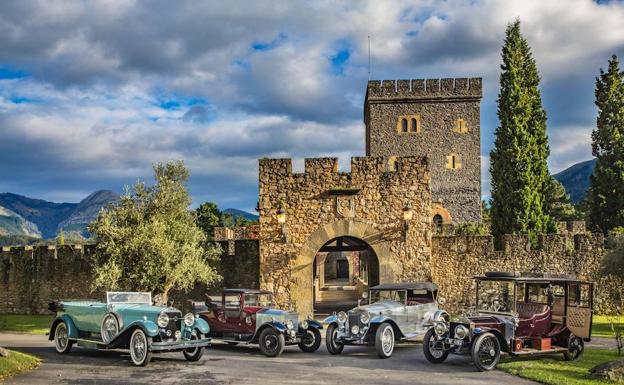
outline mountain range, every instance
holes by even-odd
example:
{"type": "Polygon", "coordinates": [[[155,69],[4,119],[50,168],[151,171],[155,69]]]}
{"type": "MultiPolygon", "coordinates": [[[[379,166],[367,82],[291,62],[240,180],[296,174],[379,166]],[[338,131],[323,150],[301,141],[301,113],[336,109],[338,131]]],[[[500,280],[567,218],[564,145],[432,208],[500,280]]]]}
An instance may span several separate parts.
{"type": "Polygon", "coordinates": [[[559,181],[570,195],[571,202],[575,204],[580,202],[585,197],[590,185],[590,177],[593,173],[596,162],[596,158],[589,160],[577,163],[558,173],[552,176],[559,181]]]}

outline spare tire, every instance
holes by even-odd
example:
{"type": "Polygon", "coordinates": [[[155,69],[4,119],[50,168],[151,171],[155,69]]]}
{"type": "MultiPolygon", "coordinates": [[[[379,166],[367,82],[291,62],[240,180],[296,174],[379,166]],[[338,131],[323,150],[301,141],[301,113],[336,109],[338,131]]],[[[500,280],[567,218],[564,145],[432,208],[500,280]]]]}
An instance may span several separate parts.
{"type": "Polygon", "coordinates": [[[484,275],[489,278],[513,278],[518,277],[520,276],[519,272],[498,271],[492,271],[490,272],[486,272],[484,275]]]}

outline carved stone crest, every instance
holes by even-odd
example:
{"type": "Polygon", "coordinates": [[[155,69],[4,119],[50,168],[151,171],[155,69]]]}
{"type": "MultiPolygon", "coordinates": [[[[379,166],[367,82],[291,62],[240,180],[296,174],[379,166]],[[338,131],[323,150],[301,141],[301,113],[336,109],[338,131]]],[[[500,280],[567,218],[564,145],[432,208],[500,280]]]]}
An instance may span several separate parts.
{"type": "Polygon", "coordinates": [[[336,196],[336,207],[337,215],[344,218],[354,218],[355,214],[354,200],[352,196],[336,196]]]}

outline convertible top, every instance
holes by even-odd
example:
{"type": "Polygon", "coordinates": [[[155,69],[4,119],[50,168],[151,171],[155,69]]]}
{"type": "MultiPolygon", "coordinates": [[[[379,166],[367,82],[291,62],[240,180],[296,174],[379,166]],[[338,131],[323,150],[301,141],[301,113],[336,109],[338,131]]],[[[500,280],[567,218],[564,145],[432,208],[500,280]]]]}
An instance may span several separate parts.
{"type": "Polygon", "coordinates": [[[405,283],[396,283],[382,284],[369,288],[369,290],[422,290],[437,291],[438,287],[435,283],[429,282],[409,282],[405,283]]]}
{"type": "Polygon", "coordinates": [[[223,289],[223,293],[234,293],[241,294],[239,293],[248,294],[273,294],[272,292],[264,290],[257,289],[239,288],[225,288],[227,289],[223,289]]]}
{"type": "Polygon", "coordinates": [[[479,276],[474,276],[474,279],[481,280],[487,280],[498,281],[503,280],[521,282],[543,283],[554,282],[568,282],[591,283],[591,282],[579,279],[572,275],[552,273],[508,272],[487,272],[483,275],[479,276]]]}

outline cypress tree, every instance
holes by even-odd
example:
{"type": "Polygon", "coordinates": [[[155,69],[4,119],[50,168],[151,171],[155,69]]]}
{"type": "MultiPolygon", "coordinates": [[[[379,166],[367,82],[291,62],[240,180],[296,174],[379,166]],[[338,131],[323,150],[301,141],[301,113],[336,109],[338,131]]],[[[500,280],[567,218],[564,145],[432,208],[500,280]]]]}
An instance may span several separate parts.
{"type": "Polygon", "coordinates": [[[598,108],[597,127],[592,133],[592,153],[597,159],[596,166],[590,180],[591,182],[588,197],[590,223],[592,227],[605,233],[616,227],[624,226],[624,73],[620,71],[618,59],[614,54],[609,62],[607,71],[600,70],[600,76],[596,78],[595,103],[598,108]]]}
{"type": "Polygon", "coordinates": [[[500,123],[496,130],[495,146],[491,153],[490,171],[492,179],[492,205],[491,209],[492,223],[492,233],[497,236],[504,234],[528,234],[533,245],[537,244],[537,235],[550,231],[555,227],[549,215],[548,191],[550,179],[547,163],[549,151],[546,129],[546,113],[542,106],[539,88],[540,77],[528,43],[520,34],[520,23],[517,19],[507,27],[503,49],[497,113],[500,123]]]}

